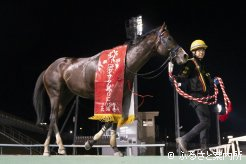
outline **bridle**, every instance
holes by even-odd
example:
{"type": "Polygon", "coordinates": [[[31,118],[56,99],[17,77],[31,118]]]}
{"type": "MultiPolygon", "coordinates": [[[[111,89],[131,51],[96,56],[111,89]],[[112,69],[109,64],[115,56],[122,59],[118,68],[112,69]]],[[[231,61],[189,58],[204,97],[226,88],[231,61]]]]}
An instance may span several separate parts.
{"type": "Polygon", "coordinates": [[[153,45],[153,49],[157,50],[157,49],[160,43],[161,44],[165,47],[163,48],[167,49],[169,51],[169,55],[167,59],[162,63],[162,65],[155,69],[151,71],[144,73],[137,73],[132,71],[126,66],[127,71],[133,74],[141,77],[145,79],[152,79],[157,77],[167,68],[168,64],[168,62],[173,60],[176,56],[180,48],[181,47],[177,44],[175,47],[171,48],[169,47],[170,37],[168,36],[165,37],[163,36],[165,31],[163,32],[158,31],[157,34],[157,40],[154,46],[153,45]],[[158,71],[159,71],[161,71],[155,75],[151,76],[149,76],[147,75],[150,75],[158,71]],[[148,76],[146,77],[144,76],[148,76]]]}

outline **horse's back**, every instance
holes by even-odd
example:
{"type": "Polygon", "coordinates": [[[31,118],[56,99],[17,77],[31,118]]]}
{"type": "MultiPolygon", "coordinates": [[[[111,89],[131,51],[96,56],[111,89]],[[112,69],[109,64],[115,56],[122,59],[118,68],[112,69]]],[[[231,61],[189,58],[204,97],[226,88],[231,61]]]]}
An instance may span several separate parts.
{"type": "Polygon", "coordinates": [[[96,56],[85,58],[70,58],[66,57],[60,58],[53,62],[48,68],[45,73],[44,78],[46,85],[57,87],[53,89],[59,89],[65,86],[72,92],[82,97],[88,98],[92,98],[94,95],[94,88],[95,72],[97,68],[98,59],[99,55],[94,55],[96,56]]]}
{"type": "Polygon", "coordinates": [[[65,74],[74,68],[78,67],[82,65],[87,61],[88,61],[89,58],[77,58],[65,57],[64,57],[56,59],[53,63],[52,62],[46,70],[45,73],[45,75],[52,74],[58,76],[59,74],[59,77],[63,77],[64,75],[65,74]]]}

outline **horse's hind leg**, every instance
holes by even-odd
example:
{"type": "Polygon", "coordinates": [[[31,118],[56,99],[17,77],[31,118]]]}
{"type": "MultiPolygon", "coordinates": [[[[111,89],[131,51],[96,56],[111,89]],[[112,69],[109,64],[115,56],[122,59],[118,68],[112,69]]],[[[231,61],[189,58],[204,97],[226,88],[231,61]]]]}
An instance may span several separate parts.
{"type": "Polygon", "coordinates": [[[56,139],[56,143],[58,146],[58,154],[62,155],[66,155],[66,151],[64,146],[63,143],[57,123],[58,123],[58,119],[64,112],[65,108],[71,100],[73,98],[72,94],[69,93],[71,92],[65,92],[65,90],[63,90],[63,91],[59,98],[56,99],[58,100],[54,102],[54,108],[57,109],[58,109],[56,113],[55,113],[56,115],[53,128],[54,130],[55,135],[56,139]]]}
{"type": "Polygon", "coordinates": [[[51,101],[51,105],[50,122],[48,134],[44,145],[44,156],[46,156],[50,155],[49,147],[51,135],[52,135],[52,131],[53,129],[55,134],[56,140],[56,142],[58,146],[58,154],[65,155],[66,153],[62,140],[60,134],[57,124],[58,118],[58,111],[60,110],[55,110],[61,108],[62,106],[63,105],[59,104],[59,98],[57,97],[52,97],[50,103],[51,101]]]}
{"type": "Polygon", "coordinates": [[[119,150],[117,146],[116,137],[117,123],[113,123],[112,125],[111,132],[110,141],[110,145],[114,151],[114,156],[122,156],[120,157],[124,156],[122,152],[120,151],[119,150]]]}
{"type": "Polygon", "coordinates": [[[65,147],[64,147],[61,136],[60,137],[60,133],[56,122],[54,125],[54,130],[56,138],[56,142],[58,146],[58,154],[65,155],[66,155],[65,147]]]}
{"type": "Polygon", "coordinates": [[[50,155],[50,151],[49,146],[52,133],[52,126],[53,126],[50,122],[49,128],[46,139],[44,145],[44,149],[43,156],[49,156],[50,155]]]}
{"type": "Polygon", "coordinates": [[[100,139],[105,132],[111,125],[113,123],[110,122],[106,122],[108,123],[105,123],[99,132],[94,135],[92,140],[88,140],[85,144],[85,149],[88,150],[92,148],[92,147],[96,142],[97,141],[100,139]]]}
{"type": "Polygon", "coordinates": [[[44,151],[43,156],[49,156],[50,154],[50,150],[49,146],[51,138],[53,128],[55,123],[56,117],[56,115],[54,111],[52,110],[50,114],[50,120],[49,127],[46,139],[44,145],[44,151]]]}

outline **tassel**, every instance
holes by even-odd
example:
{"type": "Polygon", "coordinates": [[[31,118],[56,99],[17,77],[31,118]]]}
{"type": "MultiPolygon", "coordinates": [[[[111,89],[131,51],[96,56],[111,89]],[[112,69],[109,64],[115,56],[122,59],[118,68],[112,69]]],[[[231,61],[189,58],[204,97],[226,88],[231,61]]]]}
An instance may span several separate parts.
{"type": "Polygon", "coordinates": [[[229,114],[232,110],[232,103],[230,102],[228,102],[228,110],[227,110],[229,114]]]}
{"type": "Polygon", "coordinates": [[[226,121],[229,116],[229,114],[232,110],[232,104],[229,100],[228,105],[226,110],[226,114],[222,115],[219,116],[219,120],[222,122],[226,121]]]}
{"type": "Polygon", "coordinates": [[[222,122],[226,121],[228,117],[228,112],[227,114],[221,115],[219,116],[219,120],[222,122]]]}

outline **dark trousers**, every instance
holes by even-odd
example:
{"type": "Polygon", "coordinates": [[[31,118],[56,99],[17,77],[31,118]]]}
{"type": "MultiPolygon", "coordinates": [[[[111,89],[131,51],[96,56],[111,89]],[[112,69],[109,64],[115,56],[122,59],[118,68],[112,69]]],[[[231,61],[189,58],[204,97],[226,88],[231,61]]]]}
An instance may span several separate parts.
{"type": "Polygon", "coordinates": [[[182,135],[182,139],[186,142],[188,142],[200,134],[200,139],[201,149],[206,149],[208,144],[209,136],[209,128],[211,123],[210,116],[210,112],[208,106],[209,105],[204,104],[200,104],[195,102],[191,102],[191,105],[195,110],[200,122],[196,125],[187,133],[183,136],[182,135]]]}

